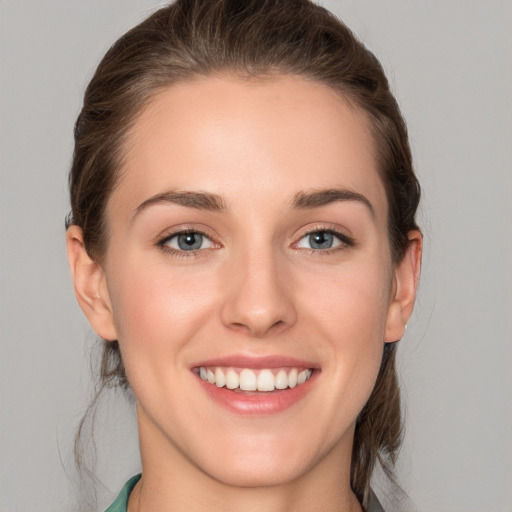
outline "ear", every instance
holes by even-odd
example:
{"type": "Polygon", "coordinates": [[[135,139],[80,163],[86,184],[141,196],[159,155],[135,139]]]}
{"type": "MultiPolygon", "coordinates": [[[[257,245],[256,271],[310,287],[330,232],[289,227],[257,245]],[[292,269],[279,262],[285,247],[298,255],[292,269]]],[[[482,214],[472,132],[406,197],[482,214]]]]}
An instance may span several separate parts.
{"type": "Polygon", "coordinates": [[[409,242],[404,256],[395,268],[394,275],[394,281],[392,295],[388,310],[385,337],[384,342],[395,342],[403,337],[407,323],[413,311],[418,285],[421,267],[422,245],[422,234],[417,230],[413,230],[408,233],[409,242]]]}
{"type": "Polygon", "coordinates": [[[81,308],[95,332],[102,338],[108,340],[117,340],[117,334],[113,318],[112,309],[105,272],[99,263],[93,260],[87,253],[84,246],[82,229],[74,224],[67,229],[66,240],[68,261],[74,286],[76,298],[81,308]]]}

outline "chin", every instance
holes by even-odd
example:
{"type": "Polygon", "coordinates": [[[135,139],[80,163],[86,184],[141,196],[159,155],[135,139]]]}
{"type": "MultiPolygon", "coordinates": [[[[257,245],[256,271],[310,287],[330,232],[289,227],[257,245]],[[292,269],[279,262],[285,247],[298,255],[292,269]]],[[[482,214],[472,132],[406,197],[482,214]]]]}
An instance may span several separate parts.
{"type": "Polygon", "coordinates": [[[263,487],[271,487],[285,485],[299,478],[307,471],[308,467],[299,467],[295,465],[277,464],[272,460],[268,460],[264,462],[266,463],[249,461],[237,461],[228,468],[225,467],[212,469],[209,476],[223,483],[232,487],[256,488],[263,487]]]}
{"type": "MultiPolygon", "coordinates": [[[[297,480],[310,471],[324,459],[329,449],[319,444],[315,450],[313,440],[309,443],[302,441],[290,442],[290,438],[279,437],[271,440],[267,438],[264,442],[260,439],[256,446],[244,447],[239,443],[233,442],[222,451],[218,450],[212,459],[207,460],[201,469],[214,479],[230,486],[250,488],[279,486],[288,484],[297,480]]],[[[250,444],[255,444],[253,439],[250,444]]]]}

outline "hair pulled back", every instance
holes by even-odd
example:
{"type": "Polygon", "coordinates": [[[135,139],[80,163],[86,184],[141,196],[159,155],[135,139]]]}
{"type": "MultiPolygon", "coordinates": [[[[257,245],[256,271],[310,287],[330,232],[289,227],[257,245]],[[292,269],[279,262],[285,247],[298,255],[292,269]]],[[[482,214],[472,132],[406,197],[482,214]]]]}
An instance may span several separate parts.
{"type": "MultiPolygon", "coordinates": [[[[406,127],[381,66],[375,56],[362,45],[345,25],[325,9],[307,0],[179,0],[159,10],[119,39],[104,56],[86,90],[83,107],[75,124],[75,147],[69,181],[72,210],[66,222],[82,227],[85,247],[91,257],[101,263],[109,235],[104,209],[119,176],[128,134],[139,113],[158,91],[175,83],[218,73],[227,73],[244,78],[270,78],[279,74],[292,74],[328,85],[367,114],[373,136],[378,170],[386,190],[389,206],[388,225],[390,246],[394,263],[400,261],[408,244],[407,232],[416,228],[415,215],[420,195],[419,185],[414,174],[406,127]]],[[[373,393],[357,420],[351,468],[351,486],[364,507],[367,503],[371,475],[377,460],[390,477],[401,441],[402,428],[399,391],[395,368],[396,343],[384,345],[382,364],[373,393]]],[[[105,341],[101,369],[101,389],[115,385],[128,386],[117,341],[105,341]]]]}

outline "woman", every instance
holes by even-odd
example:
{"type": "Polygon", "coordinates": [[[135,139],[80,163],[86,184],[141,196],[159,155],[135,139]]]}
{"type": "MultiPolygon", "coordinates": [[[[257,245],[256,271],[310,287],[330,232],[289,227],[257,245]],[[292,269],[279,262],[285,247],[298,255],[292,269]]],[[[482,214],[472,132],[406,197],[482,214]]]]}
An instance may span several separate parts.
{"type": "Polygon", "coordinates": [[[77,299],[96,333],[104,340],[103,381],[130,387],[136,400],[143,475],[132,478],[109,511],[206,510],[381,510],[370,489],[370,476],[377,460],[390,473],[400,442],[401,426],[398,389],[395,371],[395,342],[401,338],[413,308],[420,268],[422,238],[414,219],[419,199],[419,186],[413,172],[405,125],[377,59],[330,13],[306,0],[178,1],[158,11],[121,38],[106,54],[88,87],[75,130],[75,152],[70,177],[72,211],[67,231],[68,256],[77,299]]]}

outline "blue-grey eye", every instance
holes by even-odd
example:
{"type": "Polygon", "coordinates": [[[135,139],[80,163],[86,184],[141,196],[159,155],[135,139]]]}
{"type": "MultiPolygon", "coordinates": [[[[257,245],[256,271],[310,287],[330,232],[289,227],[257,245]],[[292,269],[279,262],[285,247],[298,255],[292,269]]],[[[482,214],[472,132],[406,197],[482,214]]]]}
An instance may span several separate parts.
{"type": "Polygon", "coordinates": [[[300,248],[306,248],[316,250],[327,250],[339,246],[342,242],[338,236],[334,233],[330,231],[324,230],[320,230],[308,234],[301,238],[297,246],[300,248]]]}
{"type": "Polygon", "coordinates": [[[201,233],[197,232],[185,232],[176,234],[168,238],[163,244],[176,250],[185,251],[194,251],[204,249],[211,248],[213,244],[209,238],[201,233]]]}
{"type": "Polygon", "coordinates": [[[203,241],[203,235],[196,233],[185,233],[177,236],[177,241],[178,245],[181,250],[197,250],[201,248],[203,241]]]}

